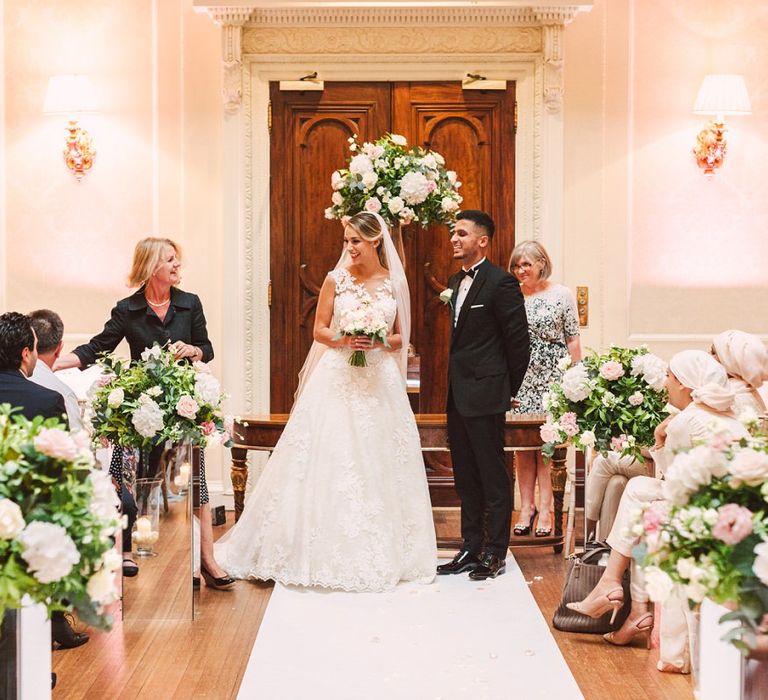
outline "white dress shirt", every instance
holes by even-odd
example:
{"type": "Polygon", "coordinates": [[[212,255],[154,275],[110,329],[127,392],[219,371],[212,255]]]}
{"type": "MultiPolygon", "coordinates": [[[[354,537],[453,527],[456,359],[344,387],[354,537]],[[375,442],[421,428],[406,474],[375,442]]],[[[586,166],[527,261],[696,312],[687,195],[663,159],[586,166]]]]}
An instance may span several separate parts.
{"type": "Polygon", "coordinates": [[[75,392],[66,384],[57,377],[44,361],[38,360],[32,375],[29,379],[37,384],[50,389],[59,393],[64,397],[65,404],[70,430],[74,431],[83,430],[83,425],[78,402],[75,392]]]}
{"type": "MultiPolygon", "coordinates": [[[[459,284],[455,306],[454,326],[456,325],[463,303],[474,280],[474,278],[469,276],[464,276],[459,284]]],[[[484,257],[474,265],[466,271],[475,270],[487,259],[484,257]]]]}

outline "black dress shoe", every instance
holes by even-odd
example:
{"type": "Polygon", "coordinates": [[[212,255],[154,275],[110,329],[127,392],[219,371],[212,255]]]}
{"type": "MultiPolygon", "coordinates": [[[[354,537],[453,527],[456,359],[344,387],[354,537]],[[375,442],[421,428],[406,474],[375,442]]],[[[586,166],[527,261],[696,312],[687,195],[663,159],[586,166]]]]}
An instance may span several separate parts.
{"type": "Polygon", "coordinates": [[[89,636],[85,633],[77,633],[71,626],[62,612],[57,611],[52,614],[51,623],[51,629],[52,641],[61,649],[76,648],[88,642],[89,636]]]}
{"type": "Polygon", "coordinates": [[[466,550],[462,550],[448,563],[437,566],[437,575],[458,574],[469,571],[473,571],[482,565],[478,556],[466,550]]]}
{"type": "Polygon", "coordinates": [[[505,559],[493,554],[487,554],[483,556],[481,565],[469,574],[469,578],[473,580],[485,580],[489,578],[495,578],[505,572],[505,559]]]}

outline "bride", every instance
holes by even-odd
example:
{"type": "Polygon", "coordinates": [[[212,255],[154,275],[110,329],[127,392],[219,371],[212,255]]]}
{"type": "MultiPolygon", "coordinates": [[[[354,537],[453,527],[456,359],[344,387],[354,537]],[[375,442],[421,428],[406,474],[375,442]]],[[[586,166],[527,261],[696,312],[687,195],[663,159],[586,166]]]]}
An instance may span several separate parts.
{"type": "Polygon", "coordinates": [[[410,298],[403,265],[383,218],[364,211],[350,218],[344,229],[344,251],[336,268],[327,275],[319,296],[314,327],[314,342],[301,373],[296,401],[286,428],[251,495],[239,521],[215,546],[216,559],[231,576],[354,591],[383,591],[402,581],[432,581],[436,566],[436,540],[418,432],[406,393],[405,376],[410,322],[410,298]],[[345,336],[338,333],[341,314],[357,309],[372,308],[385,317],[389,326],[388,347],[365,336],[345,336]],[[367,367],[351,366],[348,361],[354,351],[365,351],[367,367]]]}

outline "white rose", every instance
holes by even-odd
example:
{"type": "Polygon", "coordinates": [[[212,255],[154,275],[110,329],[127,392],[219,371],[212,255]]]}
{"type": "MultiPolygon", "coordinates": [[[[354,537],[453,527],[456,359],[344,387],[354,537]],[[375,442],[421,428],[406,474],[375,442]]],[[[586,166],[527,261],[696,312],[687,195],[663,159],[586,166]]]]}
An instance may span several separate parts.
{"type": "Polygon", "coordinates": [[[104,605],[112,602],[118,598],[117,588],[115,585],[115,572],[102,568],[90,577],[86,586],[86,591],[91,600],[99,605],[104,605]]]}
{"type": "Polygon", "coordinates": [[[378,180],[378,175],[373,171],[369,171],[364,173],[362,177],[362,181],[364,185],[367,189],[372,189],[376,184],[378,180]]]}
{"type": "Polygon", "coordinates": [[[93,470],[89,476],[93,492],[89,509],[105,526],[114,527],[119,518],[117,508],[121,505],[111,481],[109,474],[100,470],[93,470]]]}
{"type": "Polygon", "coordinates": [[[696,563],[694,559],[690,557],[677,560],[676,567],[677,573],[683,578],[688,580],[692,579],[696,567],[696,563]]]}
{"type": "Polygon", "coordinates": [[[560,371],[564,372],[570,367],[572,363],[571,358],[568,354],[557,361],[557,366],[560,371]]]}
{"type": "Polygon", "coordinates": [[[336,218],[332,207],[329,207],[324,210],[324,215],[326,219],[332,220],[336,218]]]}
{"type": "Polygon", "coordinates": [[[367,155],[362,154],[358,154],[351,159],[349,169],[352,174],[363,176],[364,174],[373,170],[373,163],[367,155]]]}
{"type": "Polygon", "coordinates": [[[457,173],[454,171],[450,170],[446,172],[449,182],[453,185],[456,183],[457,179],[457,173]]]}
{"type": "Polygon", "coordinates": [[[583,447],[593,447],[596,441],[596,437],[593,431],[586,430],[579,436],[579,441],[583,447]]]}
{"type": "Polygon", "coordinates": [[[12,500],[6,498],[0,500],[0,539],[5,540],[12,540],[23,530],[25,523],[20,506],[12,500]]]}
{"type": "Polygon", "coordinates": [[[737,486],[743,483],[754,486],[759,485],[768,479],[768,454],[750,449],[746,448],[740,450],[735,456],[728,466],[728,470],[731,474],[733,478],[731,482],[732,486],[737,486]]]}
{"type": "Polygon", "coordinates": [[[448,213],[455,211],[459,208],[459,204],[452,198],[447,196],[442,198],[441,202],[441,206],[442,210],[448,213]]]}
{"type": "Polygon", "coordinates": [[[80,555],[73,541],[64,528],[52,523],[35,521],[27,525],[18,538],[22,545],[22,557],[27,563],[30,571],[39,582],[46,583],[58,581],[70,573],[74,565],[80,561],[80,555]]]}
{"type": "Polygon", "coordinates": [[[669,575],[657,567],[653,566],[644,569],[645,584],[645,588],[651,600],[655,602],[663,602],[668,599],[672,592],[674,587],[674,583],[669,575]]]}
{"type": "Polygon", "coordinates": [[[338,206],[342,204],[344,200],[343,196],[338,192],[333,192],[331,199],[333,204],[338,206]]]}
{"type": "Polygon", "coordinates": [[[219,381],[212,374],[198,374],[195,379],[195,393],[202,403],[210,405],[214,407],[218,406],[221,399],[221,390],[219,381]]]}
{"type": "Polygon", "coordinates": [[[338,171],[334,171],[331,176],[331,184],[333,190],[338,190],[344,188],[344,179],[338,171]]]}
{"type": "Polygon", "coordinates": [[[364,204],[364,209],[369,212],[378,213],[381,209],[381,201],[377,197],[373,197],[366,200],[364,204]]]}
{"type": "Polygon", "coordinates": [[[398,197],[392,197],[387,204],[389,211],[393,214],[398,214],[402,210],[405,205],[405,203],[402,198],[398,197]]]}
{"type": "Polygon", "coordinates": [[[396,134],[391,134],[390,137],[392,142],[397,145],[402,146],[407,146],[407,140],[404,136],[396,134]]]}
{"type": "Polygon", "coordinates": [[[591,393],[592,389],[590,385],[587,371],[583,364],[579,364],[565,371],[563,376],[562,383],[563,392],[570,401],[579,402],[587,398],[591,393]]]}
{"type": "Polygon", "coordinates": [[[684,595],[690,600],[696,603],[700,603],[707,596],[708,588],[703,582],[695,581],[683,586],[684,595]]]}
{"type": "Polygon", "coordinates": [[[754,551],[756,558],[753,564],[753,571],[764,585],[768,586],[768,542],[764,542],[755,546],[754,551]]]}
{"type": "Polygon", "coordinates": [[[439,153],[436,152],[432,154],[436,160],[438,164],[443,165],[445,164],[445,160],[443,156],[439,153]]]}
{"type": "Polygon", "coordinates": [[[189,395],[182,395],[178,400],[175,407],[177,414],[184,418],[193,420],[197,414],[200,408],[197,402],[189,395]]]}
{"type": "Polygon", "coordinates": [[[162,394],[162,390],[160,386],[154,386],[147,390],[146,393],[147,395],[152,397],[156,397],[162,394]]]}
{"type": "Polygon", "coordinates": [[[124,399],[124,390],[121,388],[116,388],[109,393],[107,400],[108,406],[111,408],[117,408],[123,403],[124,399]]]}
{"type": "Polygon", "coordinates": [[[146,348],[141,354],[141,359],[146,362],[151,359],[159,359],[161,354],[159,346],[155,345],[151,348],[146,348]]]}
{"type": "Polygon", "coordinates": [[[69,432],[56,428],[41,428],[35,437],[33,443],[37,451],[55,459],[71,461],[77,458],[79,451],[78,446],[70,436],[69,432]]]}
{"type": "Polygon", "coordinates": [[[633,394],[629,396],[628,401],[632,406],[638,406],[642,404],[644,400],[644,395],[638,391],[633,393],[633,394]]]}
{"type": "Polygon", "coordinates": [[[437,163],[436,159],[433,154],[427,154],[422,158],[422,162],[424,166],[433,170],[437,169],[437,163]]]}

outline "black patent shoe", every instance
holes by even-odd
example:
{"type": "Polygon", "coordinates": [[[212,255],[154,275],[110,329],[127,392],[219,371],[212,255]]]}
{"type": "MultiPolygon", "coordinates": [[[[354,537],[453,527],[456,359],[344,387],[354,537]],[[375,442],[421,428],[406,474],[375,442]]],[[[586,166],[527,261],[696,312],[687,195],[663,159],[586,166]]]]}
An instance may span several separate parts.
{"type": "Polygon", "coordinates": [[[527,524],[523,521],[518,521],[513,528],[513,532],[515,536],[526,536],[530,535],[535,519],[538,513],[537,509],[534,507],[530,520],[527,524]]]}
{"type": "Polygon", "coordinates": [[[201,566],[200,573],[205,582],[207,587],[219,590],[228,590],[232,588],[236,581],[237,580],[229,576],[221,577],[215,577],[203,567],[201,566]]]}
{"type": "Polygon", "coordinates": [[[437,566],[437,574],[441,575],[458,574],[477,569],[481,564],[479,557],[466,550],[461,550],[453,559],[451,562],[437,566]]]}
{"type": "Polygon", "coordinates": [[[85,633],[77,633],[70,625],[63,613],[58,611],[53,613],[51,620],[51,634],[53,643],[57,648],[62,649],[76,648],[88,642],[89,636],[85,633]]]}
{"type": "Polygon", "coordinates": [[[483,557],[481,565],[469,574],[469,579],[481,581],[490,578],[494,578],[505,573],[505,559],[493,554],[487,554],[483,557]]]}

